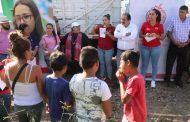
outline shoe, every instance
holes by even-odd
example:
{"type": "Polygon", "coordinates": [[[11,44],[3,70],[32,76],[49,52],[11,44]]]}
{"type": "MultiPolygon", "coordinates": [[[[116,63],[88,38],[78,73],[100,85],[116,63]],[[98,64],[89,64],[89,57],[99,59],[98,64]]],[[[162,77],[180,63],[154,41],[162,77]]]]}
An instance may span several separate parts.
{"type": "Polygon", "coordinates": [[[167,84],[164,86],[169,87],[170,87],[170,82],[171,82],[169,78],[164,78],[164,82],[167,84]]]}
{"type": "Polygon", "coordinates": [[[155,88],[156,86],[156,82],[152,80],[151,83],[151,88],[155,88]]]}

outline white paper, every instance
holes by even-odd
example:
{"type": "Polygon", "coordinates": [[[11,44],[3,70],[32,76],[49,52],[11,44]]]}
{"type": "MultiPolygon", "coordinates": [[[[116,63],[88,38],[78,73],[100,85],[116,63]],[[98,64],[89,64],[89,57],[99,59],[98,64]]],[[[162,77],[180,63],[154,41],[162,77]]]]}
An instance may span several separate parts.
{"type": "Polygon", "coordinates": [[[0,89],[3,90],[5,89],[6,85],[0,78],[0,89]]]}
{"type": "Polygon", "coordinates": [[[146,41],[149,42],[157,38],[155,37],[145,37],[146,41]]]}
{"type": "Polygon", "coordinates": [[[100,36],[101,38],[105,38],[106,37],[105,32],[106,32],[106,28],[100,28],[100,36]]]}

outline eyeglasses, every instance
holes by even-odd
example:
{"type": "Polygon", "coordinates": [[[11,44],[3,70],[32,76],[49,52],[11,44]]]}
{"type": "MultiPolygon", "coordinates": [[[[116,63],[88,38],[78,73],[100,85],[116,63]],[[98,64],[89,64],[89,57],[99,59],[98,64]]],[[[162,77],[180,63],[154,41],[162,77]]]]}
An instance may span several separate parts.
{"type": "Polygon", "coordinates": [[[155,15],[155,13],[149,13],[149,15],[155,15]]]}
{"type": "Polygon", "coordinates": [[[19,16],[19,15],[14,17],[15,21],[17,22],[21,22],[21,18],[24,22],[30,21],[32,16],[34,15],[26,14],[22,15],[24,16],[19,16]]]}

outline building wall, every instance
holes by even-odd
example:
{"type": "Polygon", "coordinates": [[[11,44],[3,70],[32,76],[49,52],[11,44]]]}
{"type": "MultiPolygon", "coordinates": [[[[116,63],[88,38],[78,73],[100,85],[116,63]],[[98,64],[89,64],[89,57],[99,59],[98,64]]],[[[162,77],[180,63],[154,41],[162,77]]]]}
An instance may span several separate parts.
{"type": "Polygon", "coordinates": [[[76,19],[81,25],[81,29],[82,31],[86,31],[86,33],[89,33],[91,29],[94,24],[101,24],[102,22],[102,16],[106,14],[110,14],[111,16],[111,20],[113,24],[114,25],[118,25],[116,24],[120,23],[121,17],[121,0],[52,0],[53,6],[53,14],[59,18],[60,19],[62,19],[59,22],[61,26],[61,27],[65,27],[63,31],[65,33],[69,31],[70,31],[70,26],[69,24],[73,22],[76,19]],[[92,11],[88,13],[91,9],[93,9],[92,11]],[[83,16],[80,18],[78,17],[83,16]],[[105,11],[102,10],[106,9],[105,10],[105,11]]]}

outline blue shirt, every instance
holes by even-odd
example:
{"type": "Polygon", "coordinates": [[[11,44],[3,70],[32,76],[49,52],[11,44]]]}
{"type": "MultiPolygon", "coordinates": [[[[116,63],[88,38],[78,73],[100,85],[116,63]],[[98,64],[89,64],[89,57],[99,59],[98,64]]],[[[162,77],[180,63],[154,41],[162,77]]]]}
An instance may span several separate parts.
{"type": "Polygon", "coordinates": [[[33,51],[37,45],[38,46],[39,46],[40,38],[39,40],[35,33],[31,33],[29,38],[32,48],[33,51]]]}
{"type": "Polygon", "coordinates": [[[72,100],[72,96],[70,91],[69,89],[69,85],[68,81],[67,81],[63,78],[50,77],[49,75],[47,76],[46,77],[44,82],[45,86],[45,93],[47,94],[48,98],[48,103],[50,110],[50,118],[52,119],[56,119],[60,120],[62,115],[63,110],[62,108],[63,104],[59,101],[66,102],[70,102],[72,100]]]}

